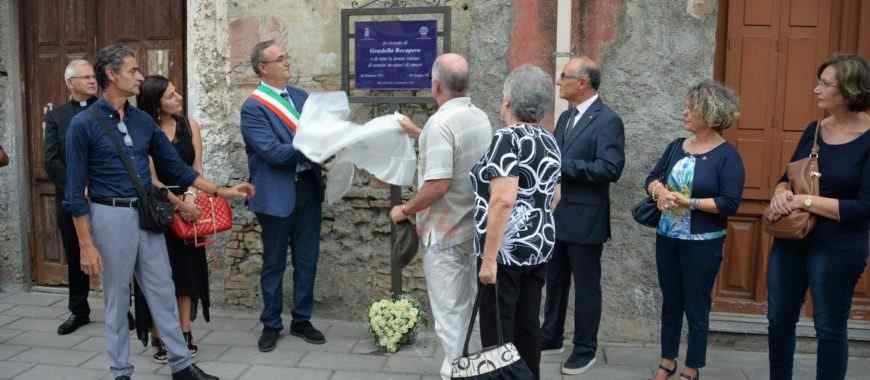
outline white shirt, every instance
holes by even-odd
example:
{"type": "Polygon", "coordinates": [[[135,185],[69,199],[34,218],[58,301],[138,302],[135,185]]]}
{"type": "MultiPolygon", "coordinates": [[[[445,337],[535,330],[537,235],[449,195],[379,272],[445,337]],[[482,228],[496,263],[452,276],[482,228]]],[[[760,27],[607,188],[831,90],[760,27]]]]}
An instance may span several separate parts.
{"type": "Polygon", "coordinates": [[[596,94],[591,97],[575,107],[577,111],[575,118],[570,122],[568,130],[569,130],[575,126],[576,124],[585,113],[598,98],[598,94],[596,94]]]}
{"type": "Polygon", "coordinates": [[[287,92],[286,88],[277,88],[270,85],[266,83],[261,81],[261,84],[274,91],[278,94],[280,95],[282,94],[286,94],[287,92]]]}

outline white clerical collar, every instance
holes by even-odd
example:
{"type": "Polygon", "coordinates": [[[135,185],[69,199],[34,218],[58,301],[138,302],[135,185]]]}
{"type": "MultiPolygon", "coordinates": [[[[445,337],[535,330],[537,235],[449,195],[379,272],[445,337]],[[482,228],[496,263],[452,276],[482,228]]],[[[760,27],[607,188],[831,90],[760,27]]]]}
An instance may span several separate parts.
{"type": "Polygon", "coordinates": [[[576,118],[578,119],[584,115],[585,113],[598,98],[598,94],[593,95],[593,96],[576,106],[577,113],[576,114],[576,118]]]}
{"type": "Polygon", "coordinates": [[[265,82],[262,82],[261,80],[261,84],[274,91],[278,94],[287,93],[287,92],[286,88],[277,88],[270,85],[265,82]]]}

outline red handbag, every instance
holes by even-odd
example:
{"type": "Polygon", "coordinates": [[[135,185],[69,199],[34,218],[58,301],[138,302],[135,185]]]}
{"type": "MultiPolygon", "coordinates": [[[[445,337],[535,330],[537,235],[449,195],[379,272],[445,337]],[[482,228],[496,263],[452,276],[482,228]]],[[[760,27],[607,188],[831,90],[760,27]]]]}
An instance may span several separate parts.
{"type": "Polygon", "coordinates": [[[216,196],[212,196],[204,192],[199,192],[196,196],[194,202],[201,213],[199,218],[195,222],[191,223],[184,220],[180,215],[176,215],[170,228],[174,234],[197,247],[201,247],[209,245],[214,242],[210,240],[202,240],[203,237],[226,231],[232,228],[232,211],[227,201],[222,198],[216,196]]]}

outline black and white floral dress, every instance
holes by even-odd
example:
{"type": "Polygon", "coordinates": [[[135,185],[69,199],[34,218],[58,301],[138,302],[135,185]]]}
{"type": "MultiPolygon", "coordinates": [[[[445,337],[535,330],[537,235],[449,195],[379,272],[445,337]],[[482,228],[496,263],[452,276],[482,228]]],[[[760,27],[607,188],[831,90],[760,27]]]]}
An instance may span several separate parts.
{"type": "Polygon", "coordinates": [[[474,251],[476,256],[482,257],[486,237],[487,217],[490,195],[490,181],[496,177],[518,177],[518,195],[506,227],[503,245],[499,250],[497,260],[498,264],[512,266],[535,266],[549,261],[555,241],[555,226],[553,212],[549,206],[561,177],[561,154],[556,141],[550,132],[539,125],[531,124],[516,124],[496,131],[488,152],[472,167],[470,175],[475,195],[474,217],[475,225],[474,251]]]}

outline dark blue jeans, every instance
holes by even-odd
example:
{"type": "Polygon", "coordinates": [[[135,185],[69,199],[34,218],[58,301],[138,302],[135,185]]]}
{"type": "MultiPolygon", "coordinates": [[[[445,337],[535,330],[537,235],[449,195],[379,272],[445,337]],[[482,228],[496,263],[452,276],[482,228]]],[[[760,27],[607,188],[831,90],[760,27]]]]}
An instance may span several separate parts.
{"type": "Polygon", "coordinates": [[[684,313],[689,324],[687,354],[685,365],[692,368],[701,368],[705,366],[712,289],[721,264],[724,238],[697,241],[676,239],[657,235],[656,244],[656,259],[659,283],[662,293],[661,336],[661,357],[674,360],[678,357],[683,318],[684,313]]]}
{"type": "Polygon", "coordinates": [[[320,247],[321,195],[319,181],[308,171],[298,177],[296,184],[296,205],[291,215],[287,217],[279,217],[257,213],[256,215],[262,229],[261,237],[263,245],[263,266],[261,274],[261,287],[264,306],[260,319],[264,326],[275,329],[283,329],[281,315],[283,308],[283,278],[287,263],[289,245],[292,252],[294,303],[292,315],[294,321],[310,320],[314,302],[313,293],[320,247]]]}
{"type": "Polygon", "coordinates": [[[793,358],[796,340],[795,330],[808,287],[813,300],[813,316],[817,339],[817,379],[832,380],[845,379],[848,359],[847,325],[855,286],[866,265],[867,255],[867,241],[866,236],[858,245],[808,240],[775,240],[770,257],[767,276],[768,288],[769,352],[770,380],[791,380],[793,375],[793,358]],[[849,245],[839,250],[838,245],[849,245]]]}

